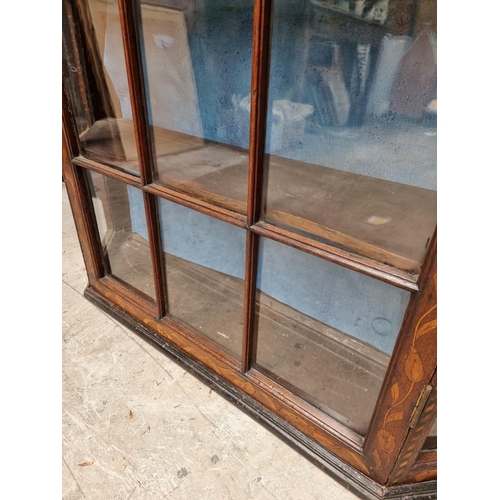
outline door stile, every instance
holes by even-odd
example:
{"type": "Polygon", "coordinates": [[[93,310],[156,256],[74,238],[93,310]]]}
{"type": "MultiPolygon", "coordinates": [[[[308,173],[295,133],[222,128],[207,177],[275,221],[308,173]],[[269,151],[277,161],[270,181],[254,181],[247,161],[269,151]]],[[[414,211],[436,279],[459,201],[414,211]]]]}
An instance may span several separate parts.
{"type": "Polygon", "coordinates": [[[422,269],[420,288],[423,292],[413,294],[408,305],[400,332],[365,440],[364,451],[373,478],[382,484],[386,483],[408,434],[410,419],[419,397],[426,385],[430,384],[437,365],[437,355],[436,350],[437,332],[437,234],[435,231],[422,269]]]}

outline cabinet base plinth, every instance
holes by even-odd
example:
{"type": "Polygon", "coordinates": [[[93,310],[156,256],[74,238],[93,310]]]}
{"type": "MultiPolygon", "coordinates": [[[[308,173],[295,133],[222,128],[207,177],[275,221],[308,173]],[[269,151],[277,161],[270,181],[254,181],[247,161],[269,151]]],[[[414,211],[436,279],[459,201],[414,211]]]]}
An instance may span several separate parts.
{"type": "Polygon", "coordinates": [[[430,500],[437,499],[437,480],[387,487],[380,485],[324,449],[306,435],[299,431],[256,401],[183,351],[118,307],[95,290],[89,286],[85,291],[84,295],[88,300],[137,334],[172,359],[180,363],[191,373],[226,399],[236,405],[257,420],[301,454],[348,489],[361,498],[368,500],[430,500]]]}

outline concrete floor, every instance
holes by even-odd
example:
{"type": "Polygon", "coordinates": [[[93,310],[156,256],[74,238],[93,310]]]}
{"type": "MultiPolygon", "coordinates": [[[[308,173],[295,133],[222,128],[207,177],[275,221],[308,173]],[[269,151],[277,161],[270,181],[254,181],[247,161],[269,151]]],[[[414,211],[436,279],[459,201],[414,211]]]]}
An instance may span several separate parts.
{"type": "Polygon", "coordinates": [[[151,499],[266,499],[333,499],[352,500],[356,497],[235,406],[219,396],[177,364],[99,310],[82,297],[87,278],[66,192],[63,184],[62,208],[63,216],[63,339],[62,394],[63,400],[62,471],[64,500],[151,499]]]}

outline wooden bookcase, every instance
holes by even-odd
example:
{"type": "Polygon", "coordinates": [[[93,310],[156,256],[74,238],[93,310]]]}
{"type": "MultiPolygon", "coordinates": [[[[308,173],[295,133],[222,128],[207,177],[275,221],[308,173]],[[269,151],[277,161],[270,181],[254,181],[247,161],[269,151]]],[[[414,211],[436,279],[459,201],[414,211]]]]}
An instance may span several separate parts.
{"type": "Polygon", "coordinates": [[[89,279],[85,297],[183,364],[283,436],[299,450],[363,498],[436,498],[437,310],[435,152],[435,2],[411,0],[380,2],[255,0],[242,3],[202,0],[63,0],[63,171],[89,279]],[[405,95],[421,89],[411,107],[400,101],[401,86],[417,60],[422,75],[411,73],[405,95]]]}

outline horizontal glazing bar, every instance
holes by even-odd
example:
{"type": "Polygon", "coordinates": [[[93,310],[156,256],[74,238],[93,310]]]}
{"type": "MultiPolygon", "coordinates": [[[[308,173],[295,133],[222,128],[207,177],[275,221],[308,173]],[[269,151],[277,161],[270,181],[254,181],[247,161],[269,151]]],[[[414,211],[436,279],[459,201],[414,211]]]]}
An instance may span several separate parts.
{"type": "Polygon", "coordinates": [[[418,275],[412,275],[370,259],[361,257],[339,248],[320,243],[308,237],[297,234],[292,231],[280,228],[264,222],[260,222],[250,228],[255,233],[269,238],[284,244],[361,273],[375,278],[408,291],[419,291],[418,283],[418,275]]]}
{"type": "Polygon", "coordinates": [[[87,169],[133,186],[141,189],[141,184],[139,178],[133,175],[122,172],[112,167],[107,166],[89,159],[80,156],[72,159],[73,164],[87,169]]]}
{"type": "MultiPolygon", "coordinates": [[[[360,256],[338,247],[322,243],[308,236],[261,221],[249,228],[255,233],[262,235],[311,254],[409,291],[419,291],[418,281],[419,275],[411,274],[375,260],[360,256]]],[[[247,228],[246,217],[238,213],[216,206],[211,203],[157,184],[151,184],[141,187],[139,178],[80,156],[71,160],[74,164],[102,174],[138,188],[144,191],[179,204],[242,228],[247,228]]]]}

